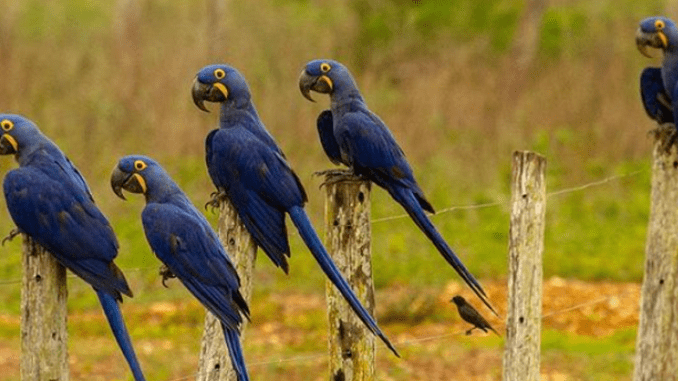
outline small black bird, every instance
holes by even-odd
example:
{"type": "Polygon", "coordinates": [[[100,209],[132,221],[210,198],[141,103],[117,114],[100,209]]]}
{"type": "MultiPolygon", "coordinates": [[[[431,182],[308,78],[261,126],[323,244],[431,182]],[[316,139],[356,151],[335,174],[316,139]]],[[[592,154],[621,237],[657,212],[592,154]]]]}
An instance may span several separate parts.
{"type": "Polygon", "coordinates": [[[501,335],[491,327],[489,323],[480,315],[480,313],[461,296],[457,295],[450,300],[455,303],[458,309],[459,314],[463,320],[469,323],[475,325],[465,333],[469,336],[473,330],[477,328],[482,330],[487,333],[487,329],[491,330],[496,334],[501,337],[501,335]]]}

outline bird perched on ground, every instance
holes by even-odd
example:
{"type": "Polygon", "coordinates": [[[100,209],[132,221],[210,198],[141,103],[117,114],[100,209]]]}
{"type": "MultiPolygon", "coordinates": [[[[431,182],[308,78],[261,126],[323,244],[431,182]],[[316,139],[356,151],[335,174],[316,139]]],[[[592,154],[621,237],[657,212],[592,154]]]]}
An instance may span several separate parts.
{"type": "Polygon", "coordinates": [[[122,189],[135,193],[143,193],[147,203],[142,213],[142,221],[145,233],[150,246],[156,255],[170,271],[163,276],[163,283],[167,276],[177,277],[196,298],[212,313],[220,320],[231,361],[240,381],[249,380],[239,339],[239,328],[242,322],[242,314],[249,319],[249,310],[246,302],[240,292],[240,279],[233,265],[219,241],[217,236],[203,215],[194,207],[185,194],[158,163],[145,156],[126,156],[119,161],[111,176],[111,185],[115,194],[125,200],[122,189]]]}
{"type": "Polygon", "coordinates": [[[363,323],[375,334],[398,356],[397,352],[372,317],[365,309],[335,265],[318,237],[303,207],[308,198],[299,179],[292,169],[274,140],[265,128],[256,111],[245,79],[238,71],[227,65],[209,65],[198,72],[192,90],[193,99],[198,108],[206,112],[204,101],[220,103],[219,128],[210,132],[206,139],[206,157],[208,172],[217,190],[210,204],[215,207],[224,196],[229,199],[254,241],[274,263],[287,273],[289,269],[287,261],[290,251],[285,223],[285,213],[289,214],[301,237],[328,278],[337,288],[363,323]]]}
{"type": "Polygon", "coordinates": [[[0,114],[0,154],[7,155],[14,154],[20,168],[9,171],[4,178],[3,187],[8,210],[17,228],[11,232],[9,238],[24,232],[48,251],[63,265],[92,286],[98,297],[113,333],[137,381],[144,381],[144,377],[136,356],[118,304],[122,299],[122,294],[132,297],[132,292],[122,272],[113,261],[118,252],[118,241],[108,221],[96,206],[85,180],[71,162],[53,142],[43,134],[33,122],[19,115],[0,114]]]}
{"type": "Polygon", "coordinates": [[[317,127],[323,148],[332,163],[347,165],[354,174],[369,180],[383,188],[400,204],[448,262],[490,310],[496,314],[481,286],[445,241],[427,216],[425,212],[435,213],[432,205],[428,202],[414,177],[413,172],[402,150],[385,124],[378,116],[369,110],[353,78],[346,67],[334,60],[315,60],[308,63],[302,71],[299,81],[300,90],[305,98],[314,101],[310,94],[311,90],[330,96],[330,109],[322,112],[317,120],[317,127]]]}
{"type": "Polygon", "coordinates": [[[456,304],[459,314],[463,320],[469,323],[475,325],[465,333],[468,335],[470,335],[474,329],[478,328],[487,333],[487,329],[491,330],[496,334],[501,337],[490,325],[475,308],[471,305],[461,296],[457,295],[450,300],[456,304]]]}
{"type": "Polygon", "coordinates": [[[669,123],[674,123],[678,117],[678,30],[674,22],[664,17],[650,17],[641,21],[636,33],[636,43],[640,52],[647,57],[651,57],[647,47],[661,49],[664,55],[661,67],[649,67],[644,69],[641,74],[640,81],[641,97],[646,111],[649,116],[660,124],[669,123]]]}

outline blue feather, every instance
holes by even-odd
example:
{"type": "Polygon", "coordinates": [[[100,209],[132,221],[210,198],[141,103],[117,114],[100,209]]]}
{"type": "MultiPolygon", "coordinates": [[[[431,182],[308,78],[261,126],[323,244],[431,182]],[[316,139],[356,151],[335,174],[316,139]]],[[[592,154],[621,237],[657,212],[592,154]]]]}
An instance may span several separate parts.
{"type": "Polygon", "coordinates": [[[295,206],[288,211],[292,221],[297,228],[301,237],[318,263],[322,270],[339,291],[356,314],[369,330],[379,337],[396,356],[400,357],[396,349],[382,332],[376,322],[362,305],[348,283],[341,274],[332,260],[316,233],[305,211],[300,206],[295,206]]]}
{"type": "Polygon", "coordinates": [[[122,316],[118,302],[111,294],[101,291],[95,290],[99,299],[112,331],[117,342],[133,373],[135,380],[140,381],[146,380],[145,379],[139,364],[126,327],[122,316]]]}
{"type": "MultiPolygon", "coordinates": [[[[234,69],[226,65],[211,65],[204,68],[198,73],[193,89],[194,102],[200,107],[205,100],[221,102],[220,128],[209,133],[206,142],[206,158],[209,174],[216,188],[226,194],[254,240],[274,263],[287,272],[286,258],[290,254],[283,214],[289,213],[310,250],[328,277],[340,290],[354,310],[369,329],[380,337],[397,356],[395,349],[379,329],[375,321],[363,307],[324,249],[303,210],[307,197],[301,182],[286,160],[284,155],[265,128],[256,112],[245,79],[234,69]],[[215,97],[214,93],[220,93],[223,98],[215,97]],[[220,89],[227,88],[227,94],[220,89]]],[[[319,119],[319,129],[331,119],[331,113],[319,119]]]]}
{"type": "Polygon", "coordinates": [[[330,119],[324,112],[319,117],[319,130],[325,151],[333,162],[338,158],[356,174],[369,180],[388,191],[395,200],[400,203],[445,259],[449,263],[489,309],[496,313],[490,304],[483,289],[450,248],[423,211],[434,213],[434,209],[415,180],[413,173],[403,151],[386,125],[378,116],[369,110],[353,78],[347,68],[338,62],[330,60],[314,60],[307,64],[300,79],[300,87],[305,96],[307,91],[314,90],[330,94],[331,102],[331,116],[333,141],[330,136],[328,124],[330,119]],[[339,155],[332,150],[338,146],[339,155]],[[319,88],[315,85],[319,83],[323,83],[319,88]],[[321,130],[320,121],[323,125],[321,130]]]}
{"type": "Polygon", "coordinates": [[[117,302],[122,300],[122,294],[133,296],[122,272],[113,261],[118,252],[118,243],[110,224],[94,203],[87,184],[75,167],[53,142],[43,135],[33,123],[21,116],[1,114],[0,123],[12,122],[14,126],[5,131],[2,138],[3,152],[13,154],[5,142],[9,139],[5,135],[11,136],[19,145],[16,154],[20,167],[8,172],[3,182],[3,188],[8,210],[14,222],[21,231],[27,234],[47,250],[64,266],[91,285],[96,291],[115,337],[137,381],[144,379],[126,330],[117,302]]]}
{"type": "Polygon", "coordinates": [[[239,331],[244,316],[249,319],[250,312],[246,302],[240,292],[240,279],[233,264],[214,231],[205,218],[192,204],[185,194],[158,163],[145,156],[127,156],[120,160],[112,177],[112,186],[123,186],[134,173],[142,177],[146,186],[145,194],[147,203],[142,213],[142,222],[146,237],[154,253],[182,283],[197,300],[221,322],[234,369],[238,372],[238,380],[243,381],[249,380],[239,340],[239,331]],[[140,161],[144,163],[144,169],[137,169],[134,164],[140,161]]]}

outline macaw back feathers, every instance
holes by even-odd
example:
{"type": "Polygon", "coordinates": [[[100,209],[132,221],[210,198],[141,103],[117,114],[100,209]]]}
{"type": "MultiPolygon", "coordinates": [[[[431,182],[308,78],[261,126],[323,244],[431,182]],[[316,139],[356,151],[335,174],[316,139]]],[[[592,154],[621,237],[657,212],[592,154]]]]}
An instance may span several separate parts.
{"type": "Polygon", "coordinates": [[[146,186],[146,205],[142,212],[142,223],[148,243],[155,254],[167,268],[166,272],[178,278],[188,290],[204,307],[218,318],[221,323],[231,359],[240,381],[249,380],[239,340],[239,329],[244,317],[250,319],[250,310],[240,291],[240,279],[233,264],[219,241],[218,237],[205,218],[188,199],[184,193],[157,162],[145,156],[128,156],[121,159],[111,175],[111,186],[116,194],[122,197],[122,189],[136,190],[127,180],[137,175],[146,186]],[[145,165],[135,165],[140,162],[145,165]]]}
{"type": "Polygon", "coordinates": [[[132,296],[132,292],[122,272],[113,261],[118,251],[117,239],[108,221],[95,205],[89,188],[80,173],[56,145],[40,132],[35,124],[20,116],[4,114],[0,116],[0,125],[3,129],[3,142],[10,141],[9,146],[2,142],[1,154],[14,154],[19,166],[6,174],[3,185],[8,210],[18,229],[28,235],[47,250],[63,265],[93,287],[97,294],[114,336],[133,374],[136,381],[145,380],[122,317],[118,303],[122,301],[122,294],[132,296]]]}

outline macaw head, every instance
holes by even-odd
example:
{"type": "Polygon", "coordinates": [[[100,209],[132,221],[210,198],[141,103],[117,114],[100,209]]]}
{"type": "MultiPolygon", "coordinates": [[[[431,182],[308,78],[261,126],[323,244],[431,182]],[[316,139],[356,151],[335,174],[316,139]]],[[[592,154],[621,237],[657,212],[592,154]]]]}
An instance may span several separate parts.
{"type": "Polygon", "coordinates": [[[650,17],[641,21],[638,29],[636,33],[636,43],[639,50],[646,57],[651,57],[647,49],[648,47],[660,49],[664,51],[678,47],[678,30],[674,22],[664,17],[650,17]]]}
{"type": "Polygon", "coordinates": [[[37,137],[42,135],[37,127],[33,122],[22,116],[13,114],[0,114],[0,154],[4,155],[17,154],[24,148],[37,141],[37,137]]]}
{"type": "Polygon", "coordinates": [[[148,200],[149,193],[170,187],[173,182],[168,182],[169,175],[165,171],[156,161],[145,156],[139,155],[130,155],[121,158],[111,174],[111,186],[115,194],[124,200],[125,198],[122,190],[124,189],[132,193],[140,193],[145,195],[148,200]]]}
{"type": "Polygon", "coordinates": [[[193,101],[198,108],[206,112],[209,112],[204,103],[205,101],[226,104],[230,103],[239,108],[248,105],[251,97],[249,89],[244,77],[235,69],[225,64],[217,64],[207,66],[200,70],[197,74],[193,83],[192,92],[193,101]]]}
{"type": "Polygon", "coordinates": [[[357,86],[352,76],[346,67],[334,60],[318,59],[309,62],[302,71],[299,80],[299,87],[303,96],[307,99],[314,102],[310,94],[311,90],[324,94],[328,94],[331,96],[335,94],[340,94],[345,91],[357,90],[357,86]]]}

